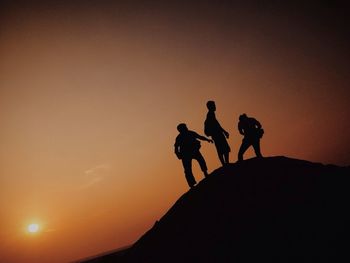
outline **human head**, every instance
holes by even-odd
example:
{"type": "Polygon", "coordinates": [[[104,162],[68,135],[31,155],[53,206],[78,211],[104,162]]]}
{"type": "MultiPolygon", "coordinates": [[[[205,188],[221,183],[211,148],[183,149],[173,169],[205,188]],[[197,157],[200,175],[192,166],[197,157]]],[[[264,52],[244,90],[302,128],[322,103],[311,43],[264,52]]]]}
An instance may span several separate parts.
{"type": "Polygon", "coordinates": [[[208,110],[213,111],[217,110],[216,109],[216,106],[214,101],[208,101],[206,105],[207,105],[208,110]]]}
{"type": "Polygon", "coordinates": [[[248,118],[246,114],[244,113],[240,115],[239,118],[240,121],[243,121],[248,118]]]}
{"type": "Polygon", "coordinates": [[[181,123],[177,126],[177,130],[181,133],[188,131],[188,129],[185,123],[181,123]]]}

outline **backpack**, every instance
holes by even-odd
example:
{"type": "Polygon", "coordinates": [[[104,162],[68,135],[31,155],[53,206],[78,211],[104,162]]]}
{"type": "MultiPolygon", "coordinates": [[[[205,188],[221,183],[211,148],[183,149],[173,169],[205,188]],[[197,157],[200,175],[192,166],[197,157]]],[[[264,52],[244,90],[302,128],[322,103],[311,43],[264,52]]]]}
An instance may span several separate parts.
{"type": "Polygon", "coordinates": [[[257,132],[257,136],[260,140],[262,138],[264,133],[264,129],[260,128],[258,130],[257,128],[256,134],[257,132]]]}

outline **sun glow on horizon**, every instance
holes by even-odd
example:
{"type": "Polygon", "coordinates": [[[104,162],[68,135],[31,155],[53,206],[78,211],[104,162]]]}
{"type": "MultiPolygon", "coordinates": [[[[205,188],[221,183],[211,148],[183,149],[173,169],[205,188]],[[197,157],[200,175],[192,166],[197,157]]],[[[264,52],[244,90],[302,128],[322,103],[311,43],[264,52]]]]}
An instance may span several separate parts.
{"type": "Polygon", "coordinates": [[[30,233],[37,233],[40,229],[40,228],[39,224],[33,223],[29,225],[28,224],[27,231],[30,233]]]}

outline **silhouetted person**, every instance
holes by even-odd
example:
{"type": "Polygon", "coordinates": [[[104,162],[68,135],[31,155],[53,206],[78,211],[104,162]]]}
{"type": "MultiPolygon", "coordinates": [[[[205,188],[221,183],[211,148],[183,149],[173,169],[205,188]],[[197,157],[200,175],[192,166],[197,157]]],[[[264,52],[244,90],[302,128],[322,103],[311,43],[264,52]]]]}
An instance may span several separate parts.
{"type": "Polygon", "coordinates": [[[229,154],[230,150],[231,150],[227,141],[226,138],[229,138],[229,133],[223,129],[218,121],[215,116],[216,106],[214,101],[208,101],[207,104],[208,111],[204,126],[204,131],[207,136],[211,136],[211,137],[215,143],[216,148],[218,156],[223,166],[224,165],[229,163],[229,154]]]}
{"type": "Polygon", "coordinates": [[[186,124],[182,123],[177,126],[177,130],[181,133],[176,137],[175,145],[175,153],[178,158],[182,160],[183,165],[186,179],[188,184],[191,188],[197,183],[193,175],[192,170],[192,159],[197,160],[203,172],[205,177],[208,176],[206,163],[202,155],[199,150],[201,146],[200,141],[196,140],[198,139],[210,142],[213,141],[205,137],[200,135],[193,131],[188,130],[186,124]]]}
{"type": "Polygon", "coordinates": [[[255,153],[257,157],[262,157],[262,155],[260,151],[260,139],[262,138],[264,131],[262,128],[261,124],[254,118],[249,117],[245,114],[241,114],[239,118],[238,129],[240,133],[240,134],[244,135],[241,146],[240,147],[238,155],[238,161],[242,161],[243,159],[243,155],[247,149],[251,146],[253,146],[255,153]]]}

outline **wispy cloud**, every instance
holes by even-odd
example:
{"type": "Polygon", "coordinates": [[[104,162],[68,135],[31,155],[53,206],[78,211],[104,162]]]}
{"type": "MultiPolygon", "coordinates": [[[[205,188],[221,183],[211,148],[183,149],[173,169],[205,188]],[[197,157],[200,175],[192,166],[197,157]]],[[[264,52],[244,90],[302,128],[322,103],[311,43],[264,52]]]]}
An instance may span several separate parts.
{"type": "Polygon", "coordinates": [[[99,183],[104,180],[105,177],[108,176],[109,172],[111,168],[109,164],[100,164],[84,171],[84,181],[80,188],[84,189],[89,188],[99,183]]]}

